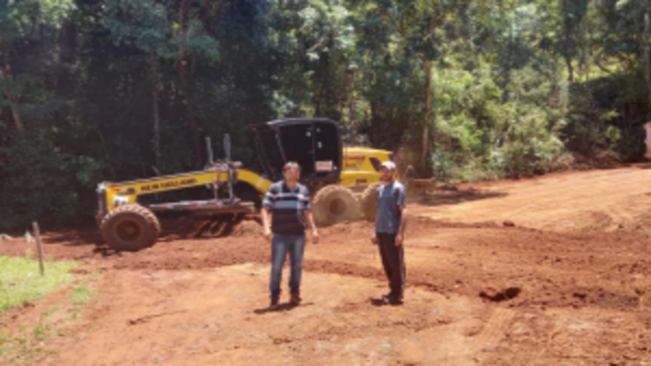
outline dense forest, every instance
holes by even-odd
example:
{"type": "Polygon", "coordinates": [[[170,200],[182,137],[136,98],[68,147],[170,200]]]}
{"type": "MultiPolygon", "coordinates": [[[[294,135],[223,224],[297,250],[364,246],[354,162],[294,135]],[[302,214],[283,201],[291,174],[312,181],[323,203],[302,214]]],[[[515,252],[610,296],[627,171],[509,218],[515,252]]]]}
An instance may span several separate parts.
{"type": "Polygon", "coordinates": [[[231,134],[234,157],[249,166],[257,164],[246,126],[284,117],[328,117],[341,122],[346,143],[396,150],[402,145],[421,176],[432,175],[439,180],[476,180],[539,174],[550,171],[578,156],[587,157],[605,153],[626,162],[642,158],[644,131],[650,108],[649,21],[651,0],[125,0],[1,0],[0,9],[0,229],[21,227],[33,219],[52,224],[69,224],[93,218],[96,183],[180,172],[202,167],[206,159],[202,139],[211,135],[217,152],[223,133],[231,134]]]}

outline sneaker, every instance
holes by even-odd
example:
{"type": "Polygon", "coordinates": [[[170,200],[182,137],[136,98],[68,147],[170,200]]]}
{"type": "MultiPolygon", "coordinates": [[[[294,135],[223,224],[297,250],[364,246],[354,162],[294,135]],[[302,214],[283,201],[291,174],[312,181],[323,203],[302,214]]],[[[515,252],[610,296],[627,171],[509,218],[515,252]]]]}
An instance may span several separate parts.
{"type": "Polygon", "coordinates": [[[297,293],[292,293],[290,299],[290,304],[293,306],[298,306],[302,300],[300,297],[301,296],[297,293]]]}
{"type": "Polygon", "coordinates": [[[279,300],[277,299],[272,299],[268,309],[274,311],[279,309],[279,300]]]}

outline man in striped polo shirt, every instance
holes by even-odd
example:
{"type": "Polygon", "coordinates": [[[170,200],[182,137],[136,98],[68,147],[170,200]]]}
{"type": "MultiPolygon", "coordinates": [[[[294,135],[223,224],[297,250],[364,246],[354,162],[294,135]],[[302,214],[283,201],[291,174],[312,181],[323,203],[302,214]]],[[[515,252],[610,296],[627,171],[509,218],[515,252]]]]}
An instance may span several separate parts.
{"type": "Polygon", "coordinates": [[[294,306],[300,305],[300,286],[305,239],[306,222],[311,227],[314,245],[318,243],[319,235],[312,216],[309,193],[306,187],[298,183],[300,176],[300,166],[294,162],[288,162],[283,169],[284,180],[273,184],[269,189],[263,202],[262,216],[264,231],[264,236],[272,243],[271,258],[272,264],[270,280],[271,303],[270,309],[274,310],[278,309],[282,271],[287,253],[290,255],[291,271],[289,285],[291,293],[290,304],[294,306]]]}

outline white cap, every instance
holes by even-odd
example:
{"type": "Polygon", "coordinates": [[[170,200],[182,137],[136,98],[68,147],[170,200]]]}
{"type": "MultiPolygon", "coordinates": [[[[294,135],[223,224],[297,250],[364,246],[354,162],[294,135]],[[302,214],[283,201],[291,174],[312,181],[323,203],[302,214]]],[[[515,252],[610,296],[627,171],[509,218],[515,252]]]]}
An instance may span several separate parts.
{"type": "Polygon", "coordinates": [[[382,163],[381,166],[382,167],[386,168],[390,170],[396,170],[396,168],[395,164],[391,161],[386,161],[382,163]]]}

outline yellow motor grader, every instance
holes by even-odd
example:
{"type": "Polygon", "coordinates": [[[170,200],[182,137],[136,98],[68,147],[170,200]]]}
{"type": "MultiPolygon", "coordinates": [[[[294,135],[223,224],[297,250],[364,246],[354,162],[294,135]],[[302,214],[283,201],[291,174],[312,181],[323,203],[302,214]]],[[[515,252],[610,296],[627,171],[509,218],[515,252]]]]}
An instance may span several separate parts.
{"type": "Polygon", "coordinates": [[[123,182],[104,182],[98,185],[98,206],[97,221],[104,239],[111,248],[121,251],[135,251],[154,245],[161,231],[158,214],[170,212],[217,220],[222,218],[256,212],[266,191],[273,182],[282,179],[282,169],[286,162],[295,161],[302,167],[301,181],[311,192],[314,217],[317,225],[324,226],[343,221],[350,221],[360,219],[363,211],[368,219],[374,219],[375,195],[371,194],[380,178],[379,169],[381,163],[392,158],[390,151],[362,148],[343,148],[338,123],[327,119],[302,119],[278,120],[252,126],[253,138],[262,173],[243,168],[241,163],[232,161],[230,155],[230,141],[227,135],[224,139],[225,159],[213,161],[210,139],[207,139],[208,162],[204,170],[123,182]],[[204,185],[213,192],[212,199],[161,203],[144,203],[143,196],[204,185]],[[355,191],[365,190],[359,200],[355,191]]]}

